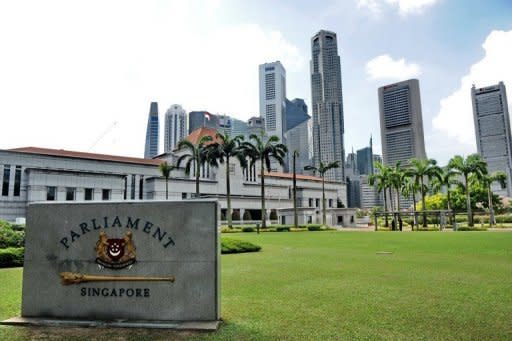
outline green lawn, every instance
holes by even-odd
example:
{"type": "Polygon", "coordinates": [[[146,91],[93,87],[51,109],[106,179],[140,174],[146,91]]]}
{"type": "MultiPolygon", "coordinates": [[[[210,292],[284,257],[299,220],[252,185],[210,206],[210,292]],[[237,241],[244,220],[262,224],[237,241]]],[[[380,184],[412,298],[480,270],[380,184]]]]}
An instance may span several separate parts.
{"type": "MultiPolygon", "coordinates": [[[[512,232],[463,232],[451,233],[429,232],[413,233],[367,232],[304,232],[300,233],[251,233],[229,234],[230,238],[244,239],[262,246],[262,252],[222,256],[222,316],[226,323],[217,334],[178,334],[179,337],[213,337],[221,339],[363,339],[512,339],[512,232]],[[382,250],[393,254],[378,254],[382,250]]],[[[21,271],[17,269],[0,270],[0,319],[19,314],[21,288],[21,271]]],[[[122,334],[129,339],[145,338],[156,339],[167,337],[162,331],[150,332],[135,331],[122,334]]],[[[14,328],[0,327],[0,336],[13,337],[20,334],[14,328]]],[[[87,333],[95,333],[93,337],[105,337],[88,328],[87,333]]]]}

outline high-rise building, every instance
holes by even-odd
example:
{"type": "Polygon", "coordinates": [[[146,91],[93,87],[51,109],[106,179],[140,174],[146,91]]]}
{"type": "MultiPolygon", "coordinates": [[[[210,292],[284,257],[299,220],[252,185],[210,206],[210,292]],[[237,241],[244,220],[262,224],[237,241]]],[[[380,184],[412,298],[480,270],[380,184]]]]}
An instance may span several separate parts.
{"type": "Polygon", "coordinates": [[[357,158],[356,156],[358,173],[361,175],[369,175],[373,174],[373,153],[372,138],[370,138],[370,143],[368,147],[363,148],[359,150],[357,150],[357,158]]]}
{"type": "Polygon", "coordinates": [[[340,58],[338,54],[336,33],[322,30],[311,38],[312,56],[310,67],[311,75],[312,103],[314,160],[315,166],[319,166],[320,162],[332,162],[336,160],[340,162],[340,168],[329,170],[325,176],[328,180],[344,181],[344,154],[344,120],[340,58]]]}
{"type": "Polygon", "coordinates": [[[291,101],[286,100],[286,121],[287,130],[285,134],[287,146],[289,151],[288,156],[288,170],[292,170],[292,155],[294,151],[298,151],[298,156],[296,159],[296,172],[300,174],[305,174],[304,167],[311,164],[310,153],[310,117],[307,113],[307,106],[303,99],[295,99],[291,101]]]}
{"type": "Polygon", "coordinates": [[[507,188],[503,189],[497,184],[493,184],[493,192],[504,196],[511,197],[512,189],[512,162],[511,151],[512,147],[511,138],[510,122],[505,84],[499,81],[499,84],[477,89],[473,84],[471,91],[477,147],[478,152],[487,163],[489,172],[502,171],[507,175],[507,188]]]}
{"type": "Polygon", "coordinates": [[[231,121],[231,135],[234,136],[242,135],[243,136],[247,139],[249,134],[248,129],[248,123],[244,121],[238,119],[232,118],[231,121]]]}
{"type": "Polygon", "coordinates": [[[159,127],[158,106],[158,102],[151,102],[150,107],[148,118],[147,129],[146,134],[145,147],[144,158],[152,158],[159,154],[158,147],[159,149],[159,127]]]}
{"type": "Polygon", "coordinates": [[[179,104],[173,104],[167,111],[165,115],[164,140],[164,152],[169,152],[176,148],[179,142],[187,136],[187,131],[186,127],[187,119],[186,111],[179,104]]]}
{"type": "Polygon", "coordinates": [[[212,128],[217,129],[219,128],[219,117],[206,111],[193,111],[189,113],[189,134],[199,128],[204,127],[212,128]]]}
{"type": "Polygon", "coordinates": [[[407,165],[411,158],[426,159],[426,154],[425,150],[419,82],[416,78],[384,86],[378,89],[378,95],[380,114],[381,138],[382,145],[383,161],[385,165],[395,165],[397,161],[401,161],[402,166],[407,165]]]}
{"type": "Polygon", "coordinates": [[[265,130],[264,131],[265,126],[265,122],[264,118],[260,117],[251,117],[248,121],[248,133],[249,135],[254,134],[258,136],[260,136],[265,130]]]}
{"type": "Polygon", "coordinates": [[[259,65],[259,98],[260,114],[265,120],[265,130],[268,136],[274,135],[278,136],[281,143],[285,143],[286,121],[286,72],[282,64],[278,61],[269,63],[259,65]]]}

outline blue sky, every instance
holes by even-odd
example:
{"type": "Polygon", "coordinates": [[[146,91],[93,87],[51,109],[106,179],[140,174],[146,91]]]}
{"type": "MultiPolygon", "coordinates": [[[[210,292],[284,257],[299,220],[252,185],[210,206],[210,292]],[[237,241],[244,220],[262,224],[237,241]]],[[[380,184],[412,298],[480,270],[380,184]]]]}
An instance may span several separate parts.
{"type": "Polygon", "coordinates": [[[444,164],[453,154],[466,154],[476,151],[469,93],[472,82],[482,87],[503,80],[512,94],[512,0],[475,1],[471,0],[353,0],[327,1],[255,1],[216,0],[212,1],[89,1],[77,2],[55,1],[16,1],[0,3],[0,39],[3,49],[0,59],[0,90],[3,94],[0,104],[3,126],[12,128],[0,133],[0,149],[27,145],[136,156],[142,156],[149,101],[159,101],[161,118],[170,104],[181,104],[187,111],[204,109],[245,119],[258,114],[258,63],[280,60],[287,70],[287,96],[310,99],[309,71],[310,37],[322,28],[337,32],[341,59],[345,110],[345,143],[347,151],[364,147],[372,133],[376,152],[380,150],[377,87],[408,78],[418,78],[420,83],[427,154],[444,164]]]}

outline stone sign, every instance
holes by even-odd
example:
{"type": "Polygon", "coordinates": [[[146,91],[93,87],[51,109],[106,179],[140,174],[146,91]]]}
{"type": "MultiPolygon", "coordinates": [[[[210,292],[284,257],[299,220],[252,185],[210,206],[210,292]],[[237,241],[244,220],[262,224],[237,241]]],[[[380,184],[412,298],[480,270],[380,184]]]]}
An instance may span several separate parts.
{"type": "Polygon", "coordinates": [[[217,223],[218,206],[216,201],[191,201],[169,202],[146,202],[36,203],[28,206],[26,237],[25,263],[23,277],[22,318],[52,318],[86,320],[173,321],[218,321],[220,317],[220,253],[217,223]]]}

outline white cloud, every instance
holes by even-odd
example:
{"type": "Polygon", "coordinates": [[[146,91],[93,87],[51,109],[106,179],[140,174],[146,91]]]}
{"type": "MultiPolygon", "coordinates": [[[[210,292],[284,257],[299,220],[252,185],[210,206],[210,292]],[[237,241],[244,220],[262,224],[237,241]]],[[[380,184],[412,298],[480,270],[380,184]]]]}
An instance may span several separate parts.
{"type": "MultiPolygon", "coordinates": [[[[478,87],[482,87],[498,83],[499,81],[503,81],[508,88],[510,93],[512,93],[512,69],[509,64],[512,59],[512,30],[507,32],[503,31],[492,31],[486,39],[483,45],[485,52],[485,56],[479,61],[471,66],[469,73],[461,78],[459,88],[450,95],[440,101],[440,111],[433,120],[433,128],[456,140],[465,146],[471,146],[476,151],[476,146],[471,98],[471,88],[474,83],[478,87]]],[[[509,95],[509,104],[512,102],[509,95]]]]}
{"type": "Polygon", "coordinates": [[[385,54],[374,58],[366,63],[366,71],[370,78],[375,80],[379,79],[394,80],[403,80],[419,76],[421,74],[421,70],[418,64],[414,63],[407,63],[404,58],[393,60],[389,55],[385,54]]]}
{"type": "Polygon", "coordinates": [[[128,1],[92,1],[85,3],[62,1],[0,2],[0,31],[11,33],[3,37],[0,58],[0,92],[2,96],[0,103],[3,130],[0,136],[0,149],[32,145],[45,147],[139,156],[143,155],[145,131],[150,101],[158,101],[161,118],[171,104],[182,104],[187,111],[200,110],[230,114],[243,119],[258,114],[258,64],[269,61],[281,60],[289,72],[306,72],[306,61],[297,48],[278,31],[272,31],[255,24],[226,24],[222,2],[177,1],[132,2],[128,1]],[[101,134],[114,123],[118,123],[105,134],[101,134]]]}
{"type": "Polygon", "coordinates": [[[389,6],[398,7],[399,12],[401,16],[406,16],[410,14],[418,14],[422,13],[425,9],[432,6],[436,4],[440,0],[358,0],[357,4],[359,8],[366,8],[375,14],[380,14],[382,10],[383,6],[389,6]]]}

